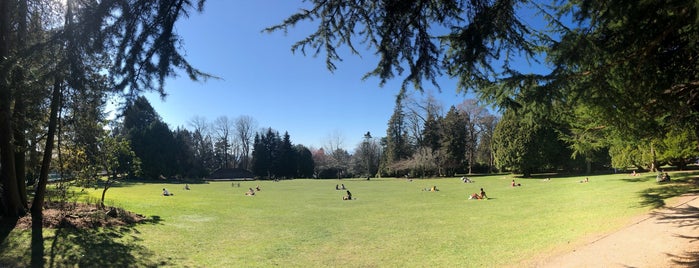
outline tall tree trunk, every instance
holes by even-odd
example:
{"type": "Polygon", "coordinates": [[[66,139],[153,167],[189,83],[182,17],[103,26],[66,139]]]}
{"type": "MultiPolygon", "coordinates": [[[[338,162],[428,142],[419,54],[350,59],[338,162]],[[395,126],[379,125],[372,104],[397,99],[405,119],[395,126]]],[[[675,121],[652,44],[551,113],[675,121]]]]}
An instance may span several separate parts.
{"type": "MultiPolygon", "coordinates": [[[[28,204],[26,187],[27,189],[26,180],[26,162],[25,158],[26,148],[26,137],[24,130],[26,129],[25,110],[24,94],[19,91],[23,89],[18,88],[20,87],[15,87],[17,92],[14,104],[14,114],[13,118],[15,119],[14,136],[14,147],[15,169],[18,194],[19,194],[20,202],[25,205],[28,204]]],[[[19,82],[18,77],[14,82],[19,82]]],[[[22,72],[20,69],[18,72],[22,72]]],[[[18,74],[20,76],[24,75],[18,74]]]]}
{"type": "Polygon", "coordinates": [[[11,65],[7,61],[9,57],[11,36],[10,23],[10,1],[0,1],[0,61],[2,68],[0,68],[0,182],[3,186],[2,201],[4,215],[14,217],[26,214],[26,204],[22,204],[18,188],[14,157],[14,152],[11,117],[12,91],[9,84],[9,74],[11,65]]]}
{"type": "MultiPolygon", "coordinates": [[[[26,172],[26,154],[27,144],[25,132],[26,126],[26,101],[27,91],[25,87],[25,79],[26,79],[24,67],[20,67],[15,70],[13,77],[13,85],[15,94],[14,111],[15,126],[14,130],[15,160],[16,175],[20,199],[22,203],[26,207],[28,203],[27,197],[26,172]]],[[[27,0],[19,0],[17,9],[18,15],[18,26],[19,24],[17,44],[20,50],[26,49],[26,39],[28,34],[27,25],[27,0]]]]}
{"type": "Polygon", "coordinates": [[[45,263],[44,256],[44,246],[42,222],[43,222],[43,208],[46,188],[52,155],[54,139],[57,127],[57,116],[58,112],[62,86],[60,80],[56,79],[54,83],[50,107],[50,113],[48,130],[39,179],[37,185],[34,199],[31,207],[32,225],[31,263],[32,267],[43,267],[45,263]]]}
{"type": "Polygon", "coordinates": [[[591,174],[592,172],[592,160],[590,158],[586,158],[585,160],[586,166],[586,174],[591,174]]]}

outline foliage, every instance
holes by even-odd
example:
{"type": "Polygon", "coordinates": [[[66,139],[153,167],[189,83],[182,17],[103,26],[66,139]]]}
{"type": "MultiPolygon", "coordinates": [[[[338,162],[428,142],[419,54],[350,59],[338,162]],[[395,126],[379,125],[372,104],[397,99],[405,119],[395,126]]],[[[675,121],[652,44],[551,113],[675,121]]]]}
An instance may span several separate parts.
{"type": "MultiPolygon", "coordinates": [[[[625,140],[638,144],[647,143],[656,144],[674,124],[688,123],[697,136],[699,129],[699,68],[695,61],[699,56],[699,9],[694,2],[685,0],[659,1],[613,2],[594,0],[556,1],[548,5],[533,1],[332,1],[310,1],[310,8],[302,10],[266,31],[285,31],[303,22],[312,22],[318,29],[291,47],[292,51],[313,49],[316,55],[325,52],[329,71],[336,69],[334,62],[341,60],[339,48],[347,48],[352,54],[361,54],[354,46],[358,41],[380,57],[376,67],[365,75],[379,77],[381,85],[397,76],[403,76],[404,81],[397,98],[396,109],[389,123],[386,142],[386,160],[383,166],[408,158],[409,154],[397,154],[396,143],[402,137],[398,131],[402,119],[399,106],[408,84],[412,84],[419,90],[423,90],[422,81],[433,82],[444,73],[458,80],[459,90],[474,90],[481,100],[505,109],[518,109],[524,121],[546,119],[568,144],[574,158],[583,157],[590,172],[592,165],[609,146],[611,154],[626,152],[625,145],[607,145],[611,141],[625,140]],[[544,26],[526,21],[534,13],[533,20],[545,20],[550,23],[544,26]]],[[[643,163],[634,164],[656,168],[655,146],[650,146],[643,163]]],[[[619,166],[622,155],[612,155],[619,166]]],[[[545,145],[558,146],[557,141],[545,145]]]]}
{"type": "Polygon", "coordinates": [[[465,164],[466,148],[467,137],[466,128],[467,123],[462,113],[452,106],[443,119],[441,129],[442,131],[441,136],[442,138],[440,147],[443,152],[444,160],[443,158],[444,167],[448,175],[465,172],[463,168],[465,164]]]}
{"type": "Polygon", "coordinates": [[[547,122],[541,121],[531,121],[521,118],[519,114],[511,110],[507,110],[493,132],[493,143],[494,159],[496,164],[500,170],[508,170],[523,173],[524,177],[529,177],[533,172],[549,169],[556,169],[565,165],[566,156],[570,155],[570,151],[566,150],[565,145],[559,140],[555,130],[547,122]]]}
{"type": "Polygon", "coordinates": [[[430,81],[437,86],[436,79],[445,70],[450,74],[457,76],[465,88],[487,81],[493,76],[498,76],[490,65],[499,59],[501,51],[508,56],[523,52],[533,54],[533,44],[526,38],[531,33],[515,14],[515,6],[523,1],[512,0],[498,1],[394,1],[390,0],[374,2],[366,1],[311,1],[312,8],[302,10],[286,19],[283,23],[267,28],[266,31],[287,31],[292,27],[304,21],[317,21],[317,31],[292,46],[292,52],[299,50],[306,55],[306,48],[315,51],[314,55],[325,52],[327,68],[332,72],[336,67],[334,63],[342,59],[336,48],[346,46],[352,53],[359,54],[353,41],[358,39],[371,50],[375,50],[380,59],[374,69],[368,72],[364,77],[373,76],[380,78],[382,85],[389,79],[407,72],[403,87],[410,83],[421,89],[423,80],[430,81]],[[448,47],[446,53],[441,47],[448,47]]]}
{"type": "Polygon", "coordinates": [[[382,154],[381,147],[378,141],[372,137],[370,132],[367,132],[364,136],[364,140],[358,145],[352,158],[353,164],[353,175],[361,177],[372,177],[378,174],[379,162],[382,154]]]}
{"type": "Polygon", "coordinates": [[[280,137],[278,132],[269,128],[264,132],[259,132],[255,134],[253,145],[252,158],[252,173],[261,178],[272,179],[289,179],[299,177],[311,177],[313,174],[313,170],[316,166],[311,151],[301,145],[294,146],[291,142],[290,135],[286,131],[283,137],[280,137]]]}
{"type": "Polygon", "coordinates": [[[694,132],[688,128],[682,127],[680,128],[674,128],[667,132],[664,139],[661,142],[659,159],[677,167],[681,170],[685,168],[688,162],[699,156],[699,149],[698,140],[694,132]]]}

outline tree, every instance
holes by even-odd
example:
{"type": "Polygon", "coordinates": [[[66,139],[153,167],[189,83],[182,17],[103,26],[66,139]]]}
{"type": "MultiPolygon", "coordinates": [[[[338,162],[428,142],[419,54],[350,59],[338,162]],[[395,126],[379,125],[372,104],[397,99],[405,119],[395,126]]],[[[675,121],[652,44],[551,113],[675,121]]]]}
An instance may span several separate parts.
{"type": "Polygon", "coordinates": [[[699,36],[699,26],[696,22],[699,11],[691,1],[657,2],[653,1],[608,3],[604,1],[581,1],[571,5],[564,5],[559,8],[559,20],[564,16],[571,16],[578,27],[561,30],[562,35],[559,42],[552,44],[550,54],[555,67],[553,72],[567,94],[585,105],[601,108],[606,122],[621,132],[632,132],[631,136],[640,137],[639,140],[662,136],[657,131],[675,123],[690,122],[695,131],[699,131],[699,98],[697,94],[699,87],[699,68],[696,64],[696,59],[699,55],[699,45],[695,41],[699,36]],[[639,118],[646,118],[654,120],[636,120],[639,118]]]}
{"type": "Polygon", "coordinates": [[[182,69],[193,80],[210,77],[190,65],[177,48],[181,40],[173,31],[175,22],[195,9],[201,11],[205,0],[199,0],[197,6],[186,0],[165,0],[154,4],[150,1],[140,0],[125,2],[116,0],[96,1],[67,1],[64,5],[59,1],[0,0],[0,182],[2,186],[2,215],[8,217],[22,216],[29,209],[32,215],[32,266],[43,267],[43,236],[41,227],[43,206],[57,128],[61,99],[68,90],[85,92],[93,90],[105,95],[109,92],[124,92],[132,98],[147,90],[155,90],[164,95],[164,79],[175,74],[176,69],[182,69]],[[34,197],[29,208],[24,201],[26,193],[22,189],[26,169],[16,167],[24,164],[26,139],[23,135],[31,129],[43,129],[44,134],[43,145],[34,144],[43,149],[34,197]],[[43,112],[43,120],[32,120],[25,111],[38,110],[43,112]],[[32,103],[29,99],[42,101],[32,103]]]}
{"type": "Polygon", "coordinates": [[[176,158],[176,150],[177,146],[173,135],[166,123],[164,123],[145,97],[138,97],[134,102],[127,105],[123,113],[123,130],[127,137],[136,155],[141,159],[143,175],[148,178],[153,179],[165,177],[170,177],[178,174],[178,168],[176,158]]]}
{"type": "Polygon", "coordinates": [[[379,162],[381,155],[381,148],[377,140],[372,137],[370,132],[367,132],[364,136],[364,140],[359,144],[355,150],[355,153],[353,157],[354,167],[354,174],[360,175],[367,177],[371,177],[376,175],[378,171],[379,162]]]}
{"type": "Polygon", "coordinates": [[[468,99],[458,105],[458,109],[462,112],[465,121],[466,147],[466,160],[468,164],[468,173],[471,174],[476,160],[476,152],[478,147],[479,139],[483,130],[480,123],[489,113],[485,108],[479,105],[475,99],[468,99]]]}
{"type": "MultiPolygon", "coordinates": [[[[335,70],[334,62],[341,60],[338,48],[346,47],[354,54],[360,54],[354,46],[358,39],[372,52],[380,56],[376,66],[364,76],[377,76],[382,86],[387,80],[406,73],[399,98],[403,95],[406,85],[411,83],[421,91],[423,79],[431,82],[444,73],[458,80],[458,91],[474,90],[480,99],[507,109],[525,109],[520,115],[533,118],[546,114],[557,117],[562,107],[585,106],[599,111],[602,124],[610,132],[606,139],[631,139],[635,142],[647,142],[659,139],[672,124],[690,123],[695,132],[699,133],[699,68],[696,62],[699,52],[699,26],[696,22],[699,12],[694,2],[681,0],[669,1],[613,2],[595,0],[563,1],[544,6],[535,1],[383,1],[375,2],[330,0],[326,1],[311,1],[312,8],[300,11],[279,24],[265,29],[270,32],[289,29],[300,22],[314,21],[318,29],[292,46],[292,51],[311,49],[317,54],[325,53],[328,69],[335,70]],[[540,14],[534,18],[548,21],[547,26],[526,22],[527,17],[518,15],[520,11],[540,14]]],[[[579,156],[581,152],[586,158],[597,152],[593,143],[588,140],[571,144],[579,156]]],[[[561,125],[575,122],[575,117],[546,119],[561,125]]]]}
{"type": "Polygon", "coordinates": [[[403,88],[410,82],[420,89],[424,79],[438,86],[435,79],[445,71],[460,77],[459,82],[466,88],[488,81],[496,74],[490,65],[498,59],[520,53],[533,54],[534,43],[527,39],[533,32],[516,16],[515,7],[524,1],[488,1],[484,0],[468,1],[342,1],[338,0],[322,1],[312,1],[312,7],[301,11],[287,18],[283,23],[267,28],[268,32],[285,31],[303,21],[318,21],[317,30],[292,46],[292,51],[300,50],[304,55],[307,47],[316,53],[325,52],[327,68],[332,71],[336,69],[334,62],[342,60],[336,47],[347,46],[352,53],[360,54],[354,47],[353,39],[359,39],[370,49],[375,50],[380,59],[376,67],[364,76],[378,76],[382,84],[407,70],[403,88]],[[435,43],[444,42],[446,46],[435,43]],[[441,47],[449,48],[442,51],[441,47]]]}
{"type": "MultiPolygon", "coordinates": [[[[299,159],[293,144],[292,145],[290,136],[286,131],[282,139],[278,132],[269,128],[263,133],[258,132],[255,136],[252,155],[252,171],[257,176],[269,178],[290,178],[297,175],[296,171],[299,164],[299,159]]],[[[303,165],[304,169],[309,169],[309,163],[307,162],[303,165]]],[[[309,161],[307,158],[303,161],[309,161]]]]}
{"type": "Polygon", "coordinates": [[[482,120],[479,124],[480,124],[481,134],[479,138],[479,142],[477,150],[477,158],[479,162],[486,163],[488,169],[488,173],[492,173],[494,168],[493,143],[493,138],[496,127],[499,121],[499,118],[493,115],[486,115],[482,120]]]}
{"type": "Polygon", "coordinates": [[[194,156],[194,160],[197,166],[201,166],[207,174],[219,167],[214,163],[214,146],[209,131],[210,126],[206,119],[202,117],[196,116],[190,120],[190,125],[193,129],[192,138],[193,141],[192,148],[194,156]]]}
{"type": "Polygon", "coordinates": [[[689,160],[698,156],[699,156],[699,145],[697,145],[697,138],[695,137],[695,133],[686,127],[677,127],[679,128],[674,128],[669,131],[661,142],[660,154],[659,158],[664,161],[677,166],[681,170],[685,169],[689,160]]]}
{"type": "Polygon", "coordinates": [[[565,164],[564,160],[570,155],[570,151],[566,149],[565,144],[558,139],[557,132],[545,120],[527,120],[523,118],[513,110],[507,110],[497,125],[493,134],[493,152],[496,165],[501,170],[508,170],[522,173],[524,177],[529,177],[533,172],[546,169],[556,169],[565,164]]]}
{"type": "Polygon", "coordinates": [[[240,141],[242,148],[242,155],[241,157],[242,167],[249,170],[250,160],[250,155],[251,145],[253,141],[254,130],[257,126],[257,124],[253,118],[249,116],[243,115],[238,117],[235,121],[235,128],[236,138],[240,141]]]}
{"type": "Polygon", "coordinates": [[[452,105],[443,120],[441,138],[442,136],[440,148],[443,152],[445,168],[446,168],[449,175],[463,171],[466,153],[466,146],[467,138],[465,116],[452,105]]]}
{"type": "Polygon", "coordinates": [[[601,151],[609,146],[605,139],[610,135],[605,125],[600,120],[601,115],[594,110],[595,107],[579,106],[571,109],[575,120],[568,120],[568,131],[561,132],[561,137],[569,146],[572,151],[572,158],[583,157],[585,162],[587,175],[592,173],[592,164],[596,157],[597,153],[601,151]]]}
{"type": "Polygon", "coordinates": [[[297,157],[294,149],[290,139],[290,135],[286,131],[282,138],[281,142],[278,147],[277,158],[275,162],[277,167],[275,174],[280,177],[287,178],[292,178],[296,176],[297,157]]]}
{"type": "Polygon", "coordinates": [[[231,120],[226,116],[220,116],[214,121],[213,128],[216,135],[216,144],[218,149],[216,153],[221,156],[221,163],[220,168],[228,168],[230,163],[229,155],[230,151],[230,147],[231,133],[233,130],[233,124],[231,120]]]}
{"type": "Polygon", "coordinates": [[[101,165],[103,169],[107,174],[107,178],[104,183],[100,201],[100,205],[104,210],[104,202],[107,190],[111,187],[113,183],[117,182],[120,176],[129,176],[138,174],[140,171],[140,160],[132,150],[128,140],[121,138],[104,135],[99,143],[101,151],[100,155],[101,165]]]}
{"type": "Polygon", "coordinates": [[[299,144],[294,146],[295,154],[297,155],[296,170],[296,176],[303,178],[313,178],[314,174],[315,165],[312,153],[309,149],[304,146],[299,144]]]}
{"type": "Polygon", "coordinates": [[[408,142],[408,137],[405,124],[405,117],[403,99],[405,93],[399,93],[396,100],[394,111],[388,123],[387,134],[385,138],[385,144],[383,164],[386,173],[393,175],[397,175],[395,171],[391,170],[390,167],[392,164],[401,160],[409,158],[411,154],[410,144],[408,142]]]}

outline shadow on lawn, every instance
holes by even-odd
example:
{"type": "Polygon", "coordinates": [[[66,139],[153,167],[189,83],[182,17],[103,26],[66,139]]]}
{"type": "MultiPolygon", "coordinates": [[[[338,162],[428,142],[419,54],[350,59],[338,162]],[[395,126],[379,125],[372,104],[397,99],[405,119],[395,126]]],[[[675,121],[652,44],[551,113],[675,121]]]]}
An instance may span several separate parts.
{"type": "Polygon", "coordinates": [[[663,184],[659,187],[649,188],[642,191],[639,194],[642,199],[640,205],[643,206],[649,206],[653,208],[659,208],[665,206],[665,200],[669,198],[676,197],[681,195],[690,193],[697,194],[699,193],[699,177],[691,176],[683,176],[685,177],[673,178],[672,182],[663,184]]]}
{"type": "Polygon", "coordinates": [[[140,224],[105,228],[76,228],[72,226],[64,226],[56,229],[54,237],[45,238],[52,243],[45,253],[48,266],[53,267],[155,267],[173,265],[172,259],[158,260],[154,253],[141,245],[141,240],[138,236],[139,232],[136,227],[141,224],[159,224],[162,220],[157,216],[153,216],[152,219],[148,219],[140,224]]]}
{"type": "MultiPolygon", "coordinates": [[[[49,237],[44,236],[44,243],[51,243],[43,252],[46,267],[156,267],[173,265],[174,261],[170,258],[158,260],[153,252],[141,245],[142,240],[138,236],[137,226],[147,224],[160,224],[163,220],[158,216],[153,216],[139,223],[130,225],[98,228],[77,228],[65,222],[56,229],[54,235],[49,237]]],[[[19,241],[7,241],[8,236],[15,228],[17,220],[0,219],[0,243],[4,243],[4,247],[22,247],[26,245],[15,244],[19,241]]],[[[0,267],[21,267],[29,265],[27,257],[18,256],[9,258],[0,259],[0,267]]],[[[26,255],[29,255],[29,248],[26,255]]]]}

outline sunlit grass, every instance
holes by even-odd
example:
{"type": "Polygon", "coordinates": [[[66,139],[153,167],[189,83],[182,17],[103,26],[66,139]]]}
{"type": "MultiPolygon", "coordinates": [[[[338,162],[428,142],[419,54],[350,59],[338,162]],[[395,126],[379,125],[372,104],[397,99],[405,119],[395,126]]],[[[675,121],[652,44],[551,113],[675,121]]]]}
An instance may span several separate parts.
{"type": "MultiPolygon", "coordinates": [[[[382,267],[430,267],[499,266],[514,264],[543,252],[553,252],[628,224],[630,219],[651,209],[658,200],[649,202],[648,198],[664,199],[682,192],[659,196],[645,194],[665,186],[656,184],[651,175],[633,180],[627,175],[590,176],[590,183],[579,183],[584,177],[556,178],[546,182],[541,179],[517,179],[523,187],[510,187],[511,176],[472,177],[476,183],[464,184],[457,178],[417,180],[410,182],[403,179],[341,180],[305,180],[240,182],[241,187],[232,187],[232,182],[216,182],[191,185],[192,190],[185,191],[182,184],[122,184],[107,191],[106,203],[148,216],[149,223],[137,225],[117,239],[126,240],[135,252],[129,255],[147,259],[151,264],[194,267],[267,267],[272,266],[295,267],[337,266],[382,267]],[[335,191],[335,184],[344,183],[357,200],[341,201],[345,191],[335,191]],[[481,186],[485,188],[490,200],[467,200],[468,195],[478,191],[481,186]],[[262,189],[255,197],[243,196],[247,188],[259,185],[262,189]],[[167,188],[176,195],[166,198],[160,195],[162,188],[167,188]],[[421,190],[435,184],[441,191],[429,192],[421,190]]],[[[0,263],[10,261],[12,253],[28,252],[28,236],[25,232],[14,230],[0,248],[0,263]],[[8,251],[8,243],[15,243],[17,247],[8,251]]],[[[102,192],[89,190],[90,196],[97,197],[102,192]]]]}

